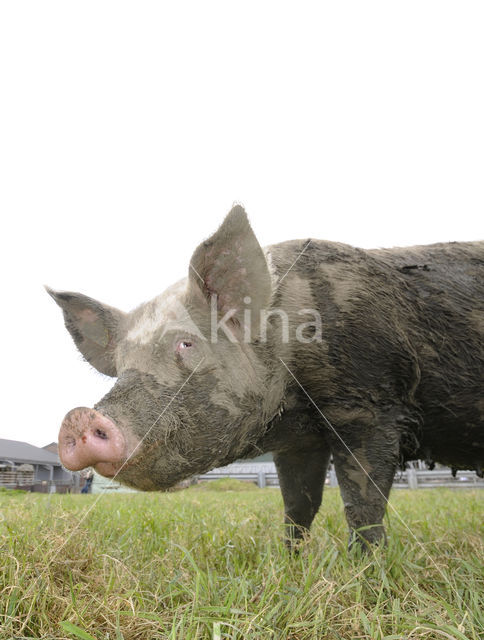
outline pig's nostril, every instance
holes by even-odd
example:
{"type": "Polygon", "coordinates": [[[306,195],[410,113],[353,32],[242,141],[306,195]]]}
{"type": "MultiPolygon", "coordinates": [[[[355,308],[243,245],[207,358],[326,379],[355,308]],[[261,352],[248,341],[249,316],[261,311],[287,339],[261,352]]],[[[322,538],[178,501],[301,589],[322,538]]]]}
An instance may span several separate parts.
{"type": "Polygon", "coordinates": [[[77,442],[76,438],[72,436],[67,436],[66,438],[65,436],[64,442],[65,446],[72,449],[73,448],[76,446],[77,442]]]}
{"type": "Polygon", "coordinates": [[[96,428],[94,432],[94,435],[102,439],[108,439],[108,435],[107,434],[104,430],[97,428],[96,428]]]}

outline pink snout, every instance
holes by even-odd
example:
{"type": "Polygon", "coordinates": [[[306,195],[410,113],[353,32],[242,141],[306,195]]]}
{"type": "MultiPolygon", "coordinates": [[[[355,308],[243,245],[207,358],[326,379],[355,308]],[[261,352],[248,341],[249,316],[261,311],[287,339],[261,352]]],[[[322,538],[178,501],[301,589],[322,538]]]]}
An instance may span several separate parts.
{"type": "Polygon", "coordinates": [[[71,471],[77,471],[90,466],[95,467],[98,472],[104,476],[113,477],[123,464],[127,457],[127,447],[125,438],[113,421],[94,409],[79,407],[70,411],[63,420],[59,434],[59,454],[62,464],[71,471]]]}

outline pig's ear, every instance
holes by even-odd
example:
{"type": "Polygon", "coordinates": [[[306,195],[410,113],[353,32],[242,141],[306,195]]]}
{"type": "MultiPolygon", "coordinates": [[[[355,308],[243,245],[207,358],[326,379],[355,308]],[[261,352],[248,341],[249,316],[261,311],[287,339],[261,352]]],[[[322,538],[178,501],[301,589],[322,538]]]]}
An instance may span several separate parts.
{"type": "Polygon", "coordinates": [[[65,325],[82,355],[90,364],[103,374],[114,377],[117,375],[114,357],[114,351],[124,324],[125,314],[117,309],[110,307],[84,295],[72,292],[55,291],[46,286],[46,290],[63,310],[65,325]]]}
{"type": "Polygon", "coordinates": [[[250,226],[246,213],[241,206],[235,206],[229,213],[220,227],[210,238],[198,246],[192,257],[189,270],[190,290],[201,292],[210,303],[214,294],[216,295],[218,313],[222,316],[229,312],[233,312],[232,319],[240,326],[246,325],[246,319],[251,318],[249,332],[251,337],[255,336],[259,330],[258,322],[261,310],[269,306],[272,293],[271,278],[264,254],[250,226]],[[250,309],[250,315],[246,313],[250,309]]]}

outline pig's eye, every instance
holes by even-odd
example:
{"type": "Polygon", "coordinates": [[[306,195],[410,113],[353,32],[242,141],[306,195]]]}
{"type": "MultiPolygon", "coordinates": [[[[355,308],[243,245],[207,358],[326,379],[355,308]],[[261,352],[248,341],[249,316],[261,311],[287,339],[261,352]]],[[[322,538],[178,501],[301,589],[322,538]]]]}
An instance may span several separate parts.
{"type": "Polygon", "coordinates": [[[188,340],[182,340],[178,342],[177,347],[177,352],[182,351],[192,347],[192,342],[188,340]]]}

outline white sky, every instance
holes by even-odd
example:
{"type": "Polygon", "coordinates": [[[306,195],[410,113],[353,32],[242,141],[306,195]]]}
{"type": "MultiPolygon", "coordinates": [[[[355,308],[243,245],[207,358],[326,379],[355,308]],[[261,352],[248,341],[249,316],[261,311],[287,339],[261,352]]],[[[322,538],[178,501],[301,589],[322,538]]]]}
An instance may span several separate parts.
{"type": "Polygon", "coordinates": [[[482,1],[322,2],[221,1],[151,2],[57,1],[19,2],[0,3],[0,189],[2,300],[2,408],[0,436],[43,445],[55,440],[63,415],[74,406],[94,404],[113,384],[82,361],[62,323],[61,312],[43,290],[43,282],[59,289],[78,290],[128,311],[184,275],[194,247],[216,229],[234,201],[244,204],[262,245],[309,235],[369,247],[483,238],[484,200],[484,8],[482,1]]]}

